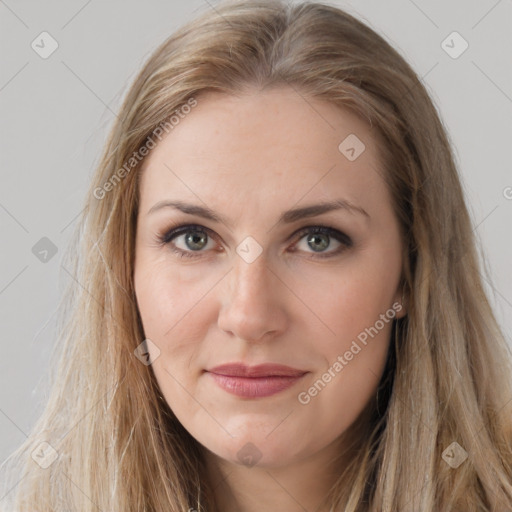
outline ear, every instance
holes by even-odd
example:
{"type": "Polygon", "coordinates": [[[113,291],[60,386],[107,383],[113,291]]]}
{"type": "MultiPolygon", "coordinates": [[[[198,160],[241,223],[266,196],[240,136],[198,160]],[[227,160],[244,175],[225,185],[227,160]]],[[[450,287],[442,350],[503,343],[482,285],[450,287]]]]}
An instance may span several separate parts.
{"type": "Polygon", "coordinates": [[[393,309],[396,313],[395,318],[398,319],[402,318],[407,315],[408,309],[408,295],[405,291],[407,287],[403,284],[398,287],[393,300],[393,309]]]}

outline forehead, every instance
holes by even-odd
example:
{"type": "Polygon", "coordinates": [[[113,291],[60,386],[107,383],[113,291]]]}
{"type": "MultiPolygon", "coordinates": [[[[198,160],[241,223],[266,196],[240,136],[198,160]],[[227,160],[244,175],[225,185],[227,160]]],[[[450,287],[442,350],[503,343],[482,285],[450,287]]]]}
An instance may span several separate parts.
{"type": "Polygon", "coordinates": [[[176,192],[182,197],[206,196],[211,201],[222,199],[236,200],[235,195],[243,195],[249,204],[260,205],[262,200],[294,203],[307,195],[307,199],[333,199],[339,192],[355,202],[366,196],[375,203],[376,196],[385,194],[375,135],[368,123],[349,110],[315,98],[305,97],[290,87],[278,87],[270,90],[249,92],[235,96],[217,93],[203,94],[197,97],[197,106],[178,123],[147,156],[142,166],[141,193],[142,203],[162,199],[166,192],[176,192]]]}

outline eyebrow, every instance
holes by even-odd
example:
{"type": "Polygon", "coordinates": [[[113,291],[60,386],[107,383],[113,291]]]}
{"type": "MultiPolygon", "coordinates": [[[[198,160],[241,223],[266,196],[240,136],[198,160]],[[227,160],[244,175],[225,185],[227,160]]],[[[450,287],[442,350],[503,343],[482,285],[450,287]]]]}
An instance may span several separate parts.
{"type": "MultiPolygon", "coordinates": [[[[344,210],[350,213],[363,215],[368,222],[371,217],[364,209],[344,199],[337,199],[332,201],[309,205],[288,210],[282,213],[277,224],[286,224],[295,222],[302,219],[313,217],[335,210],[344,210]]],[[[180,201],[163,200],[155,204],[147,213],[148,215],[164,208],[171,208],[179,210],[185,213],[195,215],[215,222],[222,223],[231,228],[231,223],[223,216],[204,206],[196,205],[180,201]]]]}

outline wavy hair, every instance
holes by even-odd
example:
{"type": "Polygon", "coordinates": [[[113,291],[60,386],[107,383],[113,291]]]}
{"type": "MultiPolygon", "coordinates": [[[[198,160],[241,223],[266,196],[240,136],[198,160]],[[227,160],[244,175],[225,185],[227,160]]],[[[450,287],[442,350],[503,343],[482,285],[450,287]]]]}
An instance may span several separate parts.
{"type": "Polygon", "coordinates": [[[332,511],[359,512],[459,511],[472,512],[512,510],[512,367],[510,353],[484,289],[485,256],[479,251],[447,132],[424,85],[402,56],[372,29],[339,8],[316,2],[287,4],[284,0],[222,2],[178,30],[152,53],[130,87],[112,127],[83,205],[84,209],[63,264],[73,276],[62,300],[51,375],[51,392],[45,408],[25,442],[4,462],[5,486],[0,505],[7,511],[154,512],[217,511],[200,444],[184,429],[163,398],[150,365],[143,365],[133,352],[145,338],[132,286],[142,147],[148,146],[158,127],[173,125],[172,118],[208,90],[238,95],[246,90],[288,85],[305,98],[317,98],[351,110],[372,125],[379,136],[379,153],[404,242],[403,276],[408,314],[394,323],[387,364],[376,400],[368,406],[351,463],[341,470],[327,498],[332,511]],[[43,469],[32,456],[40,450],[50,465],[43,469]],[[455,469],[448,461],[462,454],[468,458],[455,469]]]}

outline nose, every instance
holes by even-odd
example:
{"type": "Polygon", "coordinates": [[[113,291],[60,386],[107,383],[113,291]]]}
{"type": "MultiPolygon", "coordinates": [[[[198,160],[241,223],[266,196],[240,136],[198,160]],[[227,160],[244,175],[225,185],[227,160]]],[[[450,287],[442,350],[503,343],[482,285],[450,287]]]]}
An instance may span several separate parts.
{"type": "Polygon", "coordinates": [[[227,277],[223,291],[223,300],[218,319],[218,326],[222,330],[241,340],[256,342],[256,341],[267,340],[269,336],[275,337],[286,330],[287,316],[285,307],[286,293],[290,293],[282,282],[268,266],[266,259],[262,253],[254,262],[248,263],[241,258],[235,258],[234,267],[227,277]]]}

